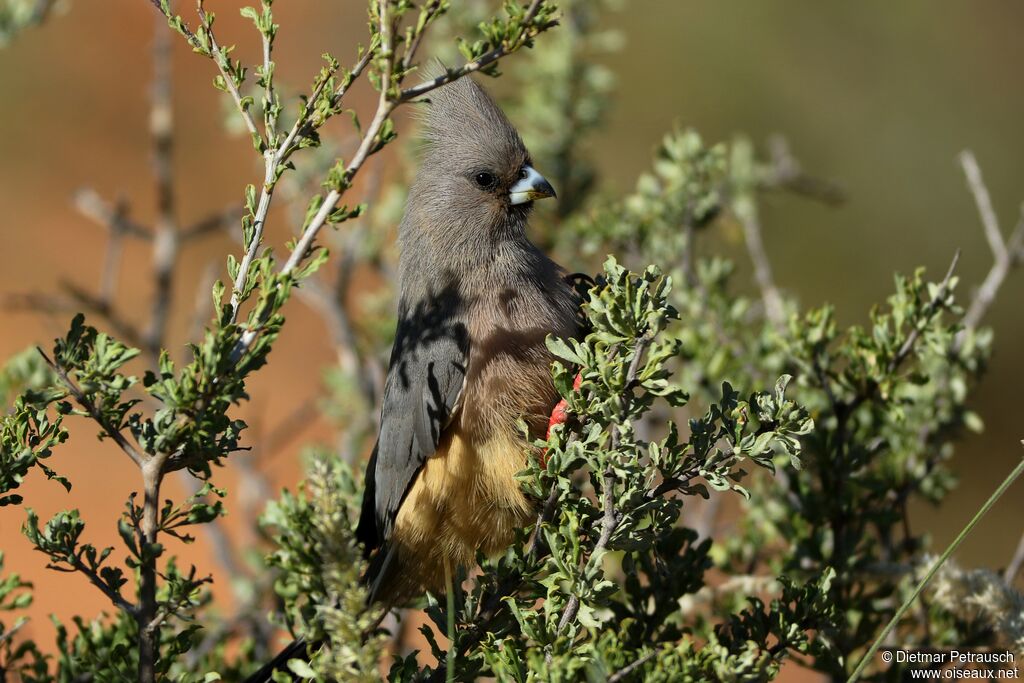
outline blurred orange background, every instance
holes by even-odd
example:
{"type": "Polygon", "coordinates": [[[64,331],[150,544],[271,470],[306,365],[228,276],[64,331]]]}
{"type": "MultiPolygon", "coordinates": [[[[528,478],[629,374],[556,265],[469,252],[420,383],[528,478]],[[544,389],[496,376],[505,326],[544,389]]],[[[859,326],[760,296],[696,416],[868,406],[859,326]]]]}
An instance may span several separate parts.
{"type": "MultiPolygon", "coordinates": [[[[623,51],[602,58],[619,80],[609,126],[590,146],[607,187],[625,191],[649,162],[653,146],[675,124],[696,127],[708,141],[744,132],[761,142],[769,133],[783,133],[808,171],[840,181],[849,198],[839,209],[773,196],[764,209],[765,236],[778,283],[808,306],[833,301],[844,323],[863,321],[870,305],[890,293],[892,273],[925,264],[934,275],[943,272],[956,248],[961,248],[961,296],[979,283],[992,261],[956,157],[967,146],[976,152],[1005,231],[1014,226],[1024,194],[1024,90],[1021,86],[1023,5],[1012,0],[958,1],[763,3],[634,0],[605,21],[626,38],[623,51]]],[[[0,50],[0,293],[56,292],[62,279],[92,290],[98,281],[106,234],[73,210],[70,197],[82,186],[131,203],[131,217],[146,224],[153,216],[147,100],[154,11],[148,0],[71,1],[67,11],[0,50]]],[[[996,331],[995,353],[989,374],[971,403],[987,424],[985,433],[963,441],[953,462],[962,484],[941,510],[918,509],[914,518],[941,544],[947,544],[1021,455],[1018,389],[1024,368],[1024,272],[1011,276],[986,320],[996,331]]],[[[244,185],[263,177],[247,140],[224,133],[222,97],[210,85],[214,66],[174,40],[175,169],[180,224],[187,225],[240,200],[244,185]]],[[[73,496],[34,473],[22,493],[43,519],[73,504],[88,521],[86,538],[97,545],[118,545],[114,522],[139,479],[135,469],[115,447],[93,440],[91,425],[74,421],[74,439],[50,462],[75,484],[73,496]]],[[[322,390],[320,369],[336,360],[320,318],[295,301],[271,362],[248,386],[252,400],[237,411],[253,427],[249,439],[274,429],[276,422],[322,390]]],[[[279,80],[297,88],[307,87],[325,49],[343,59],[366,34],[362,2],[277,2],[279,80]]],[[[0,509],[0,542],[8,571],[19,572],[38,586],[28,634],[52,640],[47,614],[91,616],[110,606],[80,575],[54,575],[20,533],[24,510],[0,509]]],[[[1001,567],[1009,560],[1022,530],[1024,498],[1017,487],[965,543],[957,558],[962,565],[1001,567]]],[[[186,248],[176,283],[171,351],[181,356],[198,283],[208,263],[238,249],[230,239],[218,235],[186,248]]],[[[0,310],[0,359],[64,333],[69,316],[0,310]]],[[[118,303],[145,321],[151,295],[149,245],[129,241],[118,283],[118,303]]],[[[299,446],[332,433],[316,422],[268,462],[264,471],[276,486],[292,486],[300,475],[299,446]]],[[[239,43],[238,56],[251,61],[257,48],[253,31],[236,16],[239,3],[210,0],[222,42],[239,43]]],[[[203,535],[180,555],[212,571],[217,585],[230,583],[203,535]]],[[[286,222],[276,213],[268,234],[278,246],[288,237],[286,222]]],[[[247,526],[227,520],[243,547],[253,541],[247,526]]],[[[233,467],[215,480],[232,491],[233,467]]],[[[167,495],[179,498],[179,481],[171,479],[167,495]]],[[[355,106],[373,106],[357,91],[355,106]]],[[[386,154],[370,163],[395,164],[386,154]]]]}

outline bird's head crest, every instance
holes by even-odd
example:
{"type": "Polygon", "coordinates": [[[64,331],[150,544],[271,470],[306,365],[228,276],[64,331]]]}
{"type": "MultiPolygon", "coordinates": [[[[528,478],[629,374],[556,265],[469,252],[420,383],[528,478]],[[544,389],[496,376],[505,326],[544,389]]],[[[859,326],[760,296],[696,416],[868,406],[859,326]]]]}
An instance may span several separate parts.
{"type": "Polygon", "coordinates": [[[428,96],[429,102],[422,116],[423,138],[427,145],[427,154],[435,153],[450,158],[453,154],[469,156],[489,157],[504,164],[527,158],[528,154],[521,138],[504,113],[484,89],[470,77],[463,77],[433,90],[428,96]]]}
{"type": "MultiPolygon", "coordinates": [[[[532,166],[530,156],[519,134],[499,107],[480,85],[467,75],[430,91],[427,104],[420,112],[424,145],[421,164],[407,204],[406,223],[410,228],[444,244],[467,243],[486,235],[500,240],[510,236],[522,236],[532,200],[555,195],[552,187],[532,166]]],[[[434,71],[434,79],[445,73],[443,69],[434,71]]]]}

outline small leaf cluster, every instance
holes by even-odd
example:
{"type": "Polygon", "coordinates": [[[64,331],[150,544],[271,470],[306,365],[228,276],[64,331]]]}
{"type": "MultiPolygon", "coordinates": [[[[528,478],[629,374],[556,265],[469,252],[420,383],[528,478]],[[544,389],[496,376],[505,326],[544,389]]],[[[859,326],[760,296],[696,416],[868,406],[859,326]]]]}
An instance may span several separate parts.
{"type": "MultiPolygon", "coordinates": [[[[47,668],[46,659],[34,641],[26,640],[15,642],[16,635],[28,621],[27,617],[19,616],[9,625],[0,618],[0,672],[9,671],[18,671],[26,683],[44,680],[47,668]]],[[[4,556],[0,551],[0,615],[17,612],[28,608],[33,602],[32,584],[22,581],[18,573],[3,575],[4,556]]]]}
{"type": "Polygon", "coordinates": [[[566,248],[571,241],[582,245],[583,253],[598,256],[609,251],[618,254],[630,264],[650,260],[652,256],[664,254],[679,255],[667,266],[667,272],[680,285],[691,286],[695,280],[691,246],[695,231],[709,224],[721,211],[726,192],[727,150],[724,145],[705,146],[699,134],[690,129],[667,134],[657,149],[653,168],[639,177],[634,193],[614,202],[606,202],[592,210],[580,212],[569,221],[569,230],[565,231],[566,248]]]}
{"type": "MultiPolygon", "coordinates": [[[[556,25],[557,9],[554,4],[541,0],[532,16],[528,16],[526,6],[513,0],[505,0],[503,4],[504,16],[496,16],[479,24],[480,38],[472,41],[462,39],[458,40],[458,49],[468,62],[474,62],[488,53],[498,50],[508,53],[514,51],[522,46],[530,47],[534,38],[540,33],[556,25]]],[[[492,75],[497,73],[494,66],[486,66],[483,71],[492,75]]]]}
{"type": "Polygon", "coordinates": [[[57,481],[70,491],[70,482],[44,463],[53,453],[53,449],[68,439],[68,432],[63,426],[63,418],[71,409],[69,404],[60,400],[65,396],[63,390],[51,388],[40,393],[32,388],[16,399],[12,410],[0,418],[0,507],[22,503],[22,498],[19,494],[10,492],[19,488],[30,470],[37,468],[49,478],[57,481]],[[49,411],[48,407],[52,401],[57,401],[58,411],[49,411]]]}

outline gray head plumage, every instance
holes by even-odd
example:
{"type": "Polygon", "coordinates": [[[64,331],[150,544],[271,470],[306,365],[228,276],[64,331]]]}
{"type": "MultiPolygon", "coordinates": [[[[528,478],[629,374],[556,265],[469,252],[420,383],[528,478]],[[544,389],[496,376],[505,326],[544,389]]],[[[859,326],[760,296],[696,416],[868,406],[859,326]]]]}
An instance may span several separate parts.
{"type": "Polygon", "coordinates": [[[554,191],[545,179],[532,168],[529,154],[518,133],[498,106],[479,85],[467,76],[431,91],[429,103],[421,114],[423,151],[419,169],[409,195],[400,231],[405,286],[438,270],[465,274],[484,262],[493,262],[496,251],[506,252],[511,248],[532,253],[536,250],[525,237],[526,222],[534,199],[554,196],[554,191]]]}
{"type": "Polygon", "coordinates": [[[504,113],[482,87],[469,77],[464,77],[437,89],[430,94],[430,101],[422,118],[422,137],[425,143],[425,164],[450,165],[454,163],[488,165],[500,168],[528,162],[529,156],[521,138],[504,113]]]}

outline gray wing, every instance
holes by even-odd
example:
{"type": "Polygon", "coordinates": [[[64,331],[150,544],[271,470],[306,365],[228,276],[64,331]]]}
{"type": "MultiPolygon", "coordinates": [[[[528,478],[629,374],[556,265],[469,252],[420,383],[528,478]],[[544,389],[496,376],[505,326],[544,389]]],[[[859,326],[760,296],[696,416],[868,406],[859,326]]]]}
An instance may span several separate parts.
{"type": "Polygon", "coordinates": [[[457,318],[458,305],[449,297],[437,297],[411,308],[403,304],[385,386],[378,440],[366,472],[366,486],[357,534],[367,553],[385,544],[390,535],[399,507],[426,459],[433,455],[443,432],[457,409],[465,381],[469,350],[468,333],[464,323],[457,318]]]}

